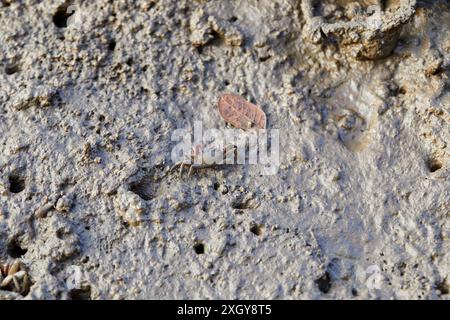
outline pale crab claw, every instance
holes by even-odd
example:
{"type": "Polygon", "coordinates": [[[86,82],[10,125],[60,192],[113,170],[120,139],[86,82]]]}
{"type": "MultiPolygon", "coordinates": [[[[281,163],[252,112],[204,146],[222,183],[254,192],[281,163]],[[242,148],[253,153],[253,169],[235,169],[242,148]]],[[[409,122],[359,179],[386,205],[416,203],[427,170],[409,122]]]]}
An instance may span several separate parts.
{"type": "Polygon", "coordinates": [[[17,292],[21,292],[22,290],[19,280],[21,280],[27,276],[25,271],[20,271],[18,272],[14,273],[16,274],[9,275],[4,279],[0,285],[0,287],[5,287],[11,284],[11,282],[13,283],[15,288],[17,292]]]}
{"type": "Polygon", "coordinates": [[[16,290],[16,292],[21,292],[21,288],[20,284],[18,280],[15,276],[13,276],[13,280],[14,286],[16,290]]]}
{"type": "Polygon", "coordinates": [[[4,287],[8,286],[11,282],[12,280],[13,282],[13,277],[12,275],[8,275],[8,276],[4,278],[0,285],[0,287],[4,287]]]}
{"type": "Polygon", "coordinates": [[[18,272],[20,268],[20,264],[19,260],[15,260],[10,266],[8,272],[7,276],[8,275],[13,275],[17,272],[18,272]]]}
{"type": "Polygon", "coordinates": [[[13,275],[12,276],[17,279],[19,280],[23,279],[26,275],[26,271],[22,271],[24,270],[17,272],[13,275]]]}
{"type": "Polygon", "coordinates": [[[182,175],[183,169],[186,164],[185,162],[181,162],[179,163],[175,163],[177,164],[173,165],[169,171],[169,173],[172,173],[174,169],[175,170],[178,167],[180,167],[180,176],[182,175]]]}
{"type": "Polygon", "coordinates": [[[191,176],[193,172],[193,168],[195,167],[192,166],[189,168],[188,177],[192,177],[191,176]]]}

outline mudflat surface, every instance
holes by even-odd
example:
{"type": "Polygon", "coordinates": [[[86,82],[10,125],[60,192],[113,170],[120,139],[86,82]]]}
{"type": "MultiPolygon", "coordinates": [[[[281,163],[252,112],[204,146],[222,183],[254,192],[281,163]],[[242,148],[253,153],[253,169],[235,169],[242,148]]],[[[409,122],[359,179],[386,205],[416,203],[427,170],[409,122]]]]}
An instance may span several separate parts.
{"type": "MultiPolygon", "coordinates": [[[[0,298],[19,299],[332,299],[449,299],[449,140],[450,6],[448,0],[418,1],[412,18],[405,24],[393,52],[386,59],[356,60],[334,41],[312,42],[300,0],[193,1],[181,0],[147,1],[77,1],[68,17],[68,4],[61,1],[0,1],[0,262],[6,265],[17,259],[29,277],[29,283],[19,290],[12,282],[0,289],[0,298]],[[170,173],[173,130],[192,127],[197,120],[206,128],[226,128],[216,104],[224,92],[236,94],[259,106],[267,114],[267,128],[280,131],[280,166],[277,175],[262,175],[256,165],[228,165],[196,171],[192,176],[170,173]]],[[[327,1],[322,10],[336,20],[352,1],[339,1],[339,7],[327,1]]]]}

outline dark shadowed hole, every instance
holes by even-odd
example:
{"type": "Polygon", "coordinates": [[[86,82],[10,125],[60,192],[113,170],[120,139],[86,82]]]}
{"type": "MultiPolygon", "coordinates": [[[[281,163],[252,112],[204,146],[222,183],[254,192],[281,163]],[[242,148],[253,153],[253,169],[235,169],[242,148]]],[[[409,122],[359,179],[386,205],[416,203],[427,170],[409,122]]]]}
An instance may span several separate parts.
{"type": "Polygon", "coordinates": [[[7,245],[7,252],[10,257],[15,258],[19,258],[26,254],[27,250],[27,249],[22,248],[18,242],[17,243],[17,239],[12,239],[7,245]]]}
{"type": "Polygon", "coordinates": [[[151,184],[149,180],[144,178],[140,181],[136,182],[130,184],[130,190],[144,200],[148,201],[152,199],[153,199],[153,192],[151,184]]]}
{"type": "Polygon", "coordinates": [[[9,188],[10,192],[18,194],[16,193],[18,193],[22,192],[25,188],[25,179],[21,176],[18,174],[14,173],[9,176],[9,183],[10,187],[9,188]]]}
{"type": "Polygon", "coordinates": [[[53,21],[55,25],[59,28],[66,28],[67,26],[67,22],[69,17],[75,13],[74,11],[73,11],[69,13],[68,10],[68,6],[69,5],[65,4],[61,6],[60,6],[54,14],[53,17],[53,21]]]}
{"type": "Polygon", "coordinates": [[[445,71],[446,70],[442,67],[440,67],[436,69],[432,74],[433,75],[439,75],[444,73],[445,71]]]}
{"type": "Polygon", "coordinates": [[[11,75],[16,73],[20,71],[20,69],[19,65],[15,64],[11,65],[9,65],[5,67],[5,72],[7,75],[11,75]]]}
{"type": "Polygon", "coordinates": [[[435,159],[430,159],[428,162],[428,167],[431,173],[438,171],[442,168],[442,164],[439,160],[435,159]]]}
{"type": "Polygon", "coordinates": [[[255,224],[250,227],[250,231],[254,234],[258,236],[262,235],[263,231],[263,230],[262,226],[258,225],[255,224]]]}
{"type": "Polygon", "coordinates": [[[211,40],[209,40],[208,45],[211,45],[216,46],[221,45],[224,41],[223,37],[222,37],[217,31],[213,30],[211,32],[211,40]]]}
{"type": "Polygon", "coordinates": [[[436,285],[437,289],[442,293],[440,294],[445,295],[449,294],[450,290],[450,287],[448,283],[447,284],[447,279],[444,279],[441,283],[439,283],[436,285]]]}
{"type": "Polygon", "coordinates": [[[252,205],[250,201],[244,199],[238,198],[231,203],[231,205],[232,209],[243,210],[252,209],[252,205]]]}
{"type": "Polygon", "coordinates": [[[354,297],[358,296],[358,291],[356,290],[358,289],[352,288],[351,292],[353,296],[356,296],[354,297]]]}
{"type": "Polygon", "coordinates": [[[270,56],[267,56],[259,58],[260,63],[261,62],[265,62],[273,57],[269,55],[270,56]]]}
{"type": "Polygon", "coordinates": [[[115,40],[111,40],[108,45],[108,48],[110,51],[114,51],[116,47],[116,42],[115,40]]]}
{"type": "Polygon", "coordinates": [[[200,79],[198,75],[193,75],[191,81],[195,84],[197,84],[200,80],[200,79]]]}
{"type": "Polygon", "coordinates": [[[316,280],[315,281],[315,282],[318,286],[319,290],[324,293],[328,293],[331,288],[331,281],[330,276],[328,272],[326,272],[322,277],[316,280]]]}
{"type": "Polygon", "coordinates": [[[87,287],[80,289],[74,289],[69,292],[69,296],[71,300],[91,300],[91,289],[89,285],[88,287],[87,287]]]}
{"type": "Polygon", "coordinates": [[[198,243],[194,245],[194,251],[197,253],[195,254],[201,255],[199,254],[204,254],[205,248],[204,250],[204,245],[202,243],[198,243]]]}
{"type": "Polygon", "coordinates": [[[199,55],[201,55],[203,52],[204,46],[197,46],[196,49],[199,55]]]}

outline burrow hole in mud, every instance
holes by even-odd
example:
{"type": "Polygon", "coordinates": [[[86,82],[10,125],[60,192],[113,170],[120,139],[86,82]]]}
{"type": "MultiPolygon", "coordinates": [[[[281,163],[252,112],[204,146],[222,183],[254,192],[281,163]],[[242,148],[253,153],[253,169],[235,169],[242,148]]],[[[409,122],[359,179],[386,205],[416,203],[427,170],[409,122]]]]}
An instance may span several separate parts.
{"type": "Polygon", "coordinates": [[[263,233],[263,226],[255,224],[253,224],[250,228],[250,230],[253,234],[257,236],[261,236],[263,233]]]}
{"type": "Polygon", "coordinates": [[[22,248],[16,238],[14,238],[10,240],[7,245],[7,252],[10,257],[15,259],[21,257],[27,253],[27,249],[26,248],[22,248]]]}
{"type": "Polygon", "coordinates": [[[53,16],[53,23],[59,28],[67,28],[67,24],[69,17],[75,13],[73,6],[70,5],[70,3],[64,3],[63,5],[59,6],[53,16]]]}
{"type": "Polygon", "coordinates": [[[21,192],[25,189],[25,178],[20,174],[16,172],[13,172],[9,177],[9,192],[17,194],[21,192]]]}
{"type": "Polygon", "coordinates": [[[272,56],[270,55],[262,57],[259,58],[260,63],[261,62],[265,62],[272,58],[272,56]]]}
{"type": "Polygon", "coordinates": [[[436,283],[436,288],[440,291],[442,295],[446,295],[449,294],[450,290],[450,286],[446,278],[444,280],[438,283],[436,283]]]}
{"type": "Polygon", "coordinates": [[[5,73],[8,75],[12,75],[20,71],[20,67],[19,64],[10,64],[5,67],[5,73]]]}
{"type": "Polygon", "coordinates": [[[316,280],[315,281],[319,289],[322,293],[328,293],[331,288],[331,280],[330,276],[328,272],[326,272],[323,276],[316,280]]]}
{"type": "Polygon", "coordinates": [[[235,199],[231,204],[232,209],[238,210],[242,210],[253,209],[254,207],[251,202],[251,201],[245,199],[241,199],[237,198],[239,199],[235,199]]]}
{"type": "Polygon", "coordinates": [[[433,173],[441,169],[442,167],[443,166],[441,161],[437,159],[432,159],[428,160],[428,168],[431,173],[433,173]]]}
{"type": "Polygon", "coordinates": [[[194,246],[194,251],[199,255],[204,254],[205,250],[205,248],[203,244],[201,243],[196,243],[194,246]]]}
{"type": "Polygon", "coordinates": [[[199,55],[203,54],[204,49],[209,46],[221,46],[225,41],[223,35],[219,34],[217,31],[213,30],[212,30],[210,35],[211,35],[210,39],[207,43],[197,46],[196,49],[199,55]]]}
{"type": "Polygon", "coordinates": [[[154,187],[151,182],[150,178],[143,178],[143,179],[136,182],[130,183],[129,188],[130,191],[136,194],[142,199],[146,201],[148,201],[154,198],[154,194],[155,192],[154,187]]]}
{"type": "Polygon", "coordinates": [[[117,44],[115,40],[113,39],[112,41],[111,39],[108,45],[108,50],[113,51],[115,50],[117,44]]]}
{"type": "Polygon", "coordinates": [[[73,289],[69,292],[69,296],[71,300],[91,300],[91,288],[92,287],[88,286],[80,289],[73,289]]]}

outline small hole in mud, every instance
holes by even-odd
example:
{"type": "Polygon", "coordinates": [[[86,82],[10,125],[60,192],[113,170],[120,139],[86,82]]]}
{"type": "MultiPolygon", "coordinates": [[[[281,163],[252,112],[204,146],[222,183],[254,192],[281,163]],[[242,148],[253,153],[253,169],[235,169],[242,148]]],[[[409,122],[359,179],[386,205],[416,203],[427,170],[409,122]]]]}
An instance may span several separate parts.
{"type": "Polygon", "coordinates": [[[442,295],[446,295],[449,294],[450,290],[450,286],[447,282],[447,279],[445,279],[441,282],[436,284],[437,289],[440,291],[442,295]]]}
{"type": "Polygon", "coordinates": [[[441,169],[442,168],[442,164],[439,160],[435,159],[430,159],[428,162],[428,167],[430,171],[431,172],[433,173],[441,169]]]}
{"type": "Polygon", "coordinates": [[[53,16],[53,21],[55,25],[59,28],[66,28],[67,26],[67,22],[69,17],[74,14],[74,11],[73,11],[69,13],[68,10],[68,5],[63,5],[59,7],[53,16]]]}
{"type": "Polygon", "coordinates": [[[261,62],[265,62],[273,57],[271,56],[265,56],[267,57],[263,57],[259,58],[260,63],[261,62]]]}
{"type": "Polygon", "coordinates": [[[443,74],[445,71],[445,70],[442,66],[440,67],[439,67],[431,73],[431,75],[435,75],[435,76],[443,74]]]}
{"type": "Polygon", "coordinates": [[[203,244],[202,243],[198,243],[194,245],[194,251],[197,253],[195,254],[201,255],[199,254],[204,254],[205,249],[203,244]]]}
{"type": "Polygon", "coordinates": [[[115,50],[116,46],[116,42],[115,40],[111,40],[108,45],[108,50],[113,51],[115,50]]]}
{"type": "Polygon", "coordinates": [[[237,21],[239,19],[235,16],[234,16],[230,18],[229,21],[229,22],[233,23],[237,21]]]}
{"type": "Polygon", "coordinates": [[[354,297],[358,296],[358,292],[357,289],[353,288],[352,288],[351,292],[354,297]]]}
{"type": "Polygon", "coordinates": [[[318,286],[319,290],[323,293],[328,293],[331,288],[331,281],[330,276],[328,272],[326,272],[323,276],[316,280],[315,281],[315,282],[318,286]]]}
{"type": "Polygon", "coordinates": [[[13,239],[8,243],[7,248],[7,252],[10,257],[15,258],[19,258],[26,254],[27,253],[27,249],[22,248],[18,242],[17,243],[17,239],[13,239]]]}
{"type": "Polygon", "coordinates": [[[257,224],[250,226],[250,231],[257,236],[258,236],[262,235],[263,231],[263,227],[259,225],[255,225],[257,224]]]}
{"type": "Polygon", "coordinates": [[[74,289],[69,292],[69,296],[71,300],[91,300],[91,289],[89,285],[88,287],[80,289],[74,289]]]}
{"type": "Polygon", "coordinates": [[[221,45],[223,42],[224,41],[223,38],[217,31],[213,30],[212,29],[211,36],[211,40],[209,40],[208,45],[217,46],[221,45]]]}
{"type": "Polygon", "coordinates": [[[5,67],[5,73],[8,75],[12,75],[20,71],[20,69],[19,65],[15,64],[11,65],[9,65],[5,67]]]}
{"type": "Polygon", "coordinates": [[[230,84],[231,83],[227,80],[224,80],[224,84],[225,86],[229,86],[230,84]]]}
{"type": "Polygon", "coordinates": [[[220,185],[218,182],[215,182],[213,186],[214,190],[218,191],[217,190],[219,189],[220,185]]]}
{"type": "Polygon", "coordinates": [[[197,75],[193,75],[191,81],[195,84],[199,83],[200,79],[201,78],[197,75]]]}
{"type": "Polygon", "coordinates": [[[204,46],[198,46],[194,48],[196,49],[198,54],[201,55],[203,52],[204,46]]]}
{"type": "Polygon", "coordinates": [[[56,237],[61,240],[66,240],[68,238],[69,234],[66,230],[60,229],[62,230],[57,230],[56,233],[56,237]]]}
{"type": "Polygon", "coordinates": [[[21,176],[18,174],[11,174],[9,177],[9,183],[10,187],[9,188],[10,192],[17,194],[21,192],[25,189],[25,179],[21,176]]]}
{"type": "Polygon", "coordinates": [[[247,200],[238,198],[233,201],[231,205],[232,209],[241,210],[253,209],[251,203],[247,200]]]}
{"type": "Polygon", "coordinates": [[[129,190],[134,193],[138,195],[141,198],[146,201],[153,199],[153,191],[149,181],[148,182],[145,178],[140,181],[133,183],[130,184],[130,186],[129,190]]]}

